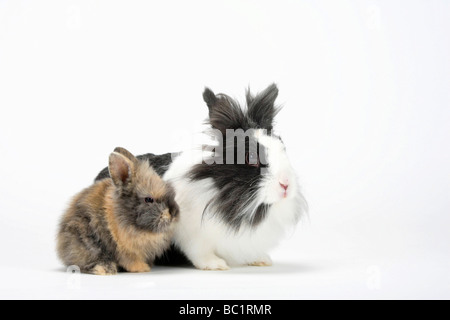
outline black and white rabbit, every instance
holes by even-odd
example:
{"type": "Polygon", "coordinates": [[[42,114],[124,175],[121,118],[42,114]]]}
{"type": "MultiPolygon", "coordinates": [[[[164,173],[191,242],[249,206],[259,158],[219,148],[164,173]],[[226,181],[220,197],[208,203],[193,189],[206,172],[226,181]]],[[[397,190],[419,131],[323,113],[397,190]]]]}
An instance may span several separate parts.
{"type": "MultiPolygon", "coordinates": [[[[256,96],[247,91],[246,100],[247,106],[243,108],[234,100],[223,94],[216,95],[209,89],[205,90],[203,96],[209,110],[209,117],[207,121],[211,128],[205,132],[205,137],[211,139],[211,144],[184,152],[172,158],[169,154],[158,156],[147,154],[137,158],[146,159],[165,180],[171,182],[176,192],[176,201],[180,208],[179,222],[175,228],[173,242],[176,248],[180,249],[197,268],[207,270],[227,270],[231,266],[241,265],[270,266],[272,262],[268,252],[276,246],[288,229],[294,227],[307,206],[299,187],[296,174],[289,161],[285,146],[280,137],[273,134],[273,120],[280,109],[275,106],[278,90],[277,85],[272,85],[256,96]],[[227,139],[227,128],[251,134],[249,136],[243,135],[227,139]],[[221,135],[222,141],[217,143],[217,137],[221,135]],[[238,149],[244,145],[244,152],[238,149]]],[[[104,170],[96,179],[107,177],[108,171],[104,170]]]]}
{"type": "Polygon", "coordinates": [[[275,84],[254,97],[249,91],[246,97],[247,107],[243,108],[235,101],[225,94],[215,95],[210,89],[206,89],[203,96],[209,110],[208,122],[217,134],[222,136],[224,142],[204,147],[202,151],[195,151],[185,152],[175,159],[163,177],[172,183],[176,191],[176,200],[180,207],[180,220],[174,235],[174,242],[197,268],[208,270],[227,270],[229,266],[242,265],[269,266],[273,263],[267,252],[276,246],[288,228],[295,225],[306,208],[306,203],[300,191],[296,174],[289,161],[285,146],[280,137],[272,134],[274,118],[279,110],[274,104],[279,90],[275,84]],[[251,133],[251,137],[240,136],[232,141],[227,140],[227,128],[251,133]],[[237,156],[239,143],[245,143],[245,161],[238,162],[237,156]],[[213,159],[205,157],[205,150],[214,150],[213,159]],[[226,161],[231,151],[235,151],[230,161],[226,161]],[[199,152],[204,161],[199,164],[199,152]]]}

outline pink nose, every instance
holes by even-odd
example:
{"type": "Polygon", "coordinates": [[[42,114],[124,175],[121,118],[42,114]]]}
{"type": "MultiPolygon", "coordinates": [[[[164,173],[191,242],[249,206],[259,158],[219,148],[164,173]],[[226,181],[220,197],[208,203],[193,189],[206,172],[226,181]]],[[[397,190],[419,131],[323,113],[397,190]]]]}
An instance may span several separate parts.
{"type": "Polygon", "coordinates": [[[286,192],[289,186],[288,184],[284,184],[280,182],[280,185],[286,192]]]}

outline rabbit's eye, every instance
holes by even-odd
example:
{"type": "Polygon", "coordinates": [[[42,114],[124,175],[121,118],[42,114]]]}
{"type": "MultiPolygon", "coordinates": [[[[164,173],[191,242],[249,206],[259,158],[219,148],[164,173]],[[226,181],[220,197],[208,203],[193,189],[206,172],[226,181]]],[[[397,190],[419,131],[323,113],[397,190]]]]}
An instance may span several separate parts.
{"type": "Polygon", "coordinates": [[[248,152],[246,155],[246,163],[250,166],[256,167],[259,168],[260,166],[260,160],[258,154],[259,153],[252,152],[248,152]]]}
{"type": "Polygon", "coordinates": [[[154,199],[151,197],[146,197],[145,200],[146,203],[154,203],[154,199]]]}

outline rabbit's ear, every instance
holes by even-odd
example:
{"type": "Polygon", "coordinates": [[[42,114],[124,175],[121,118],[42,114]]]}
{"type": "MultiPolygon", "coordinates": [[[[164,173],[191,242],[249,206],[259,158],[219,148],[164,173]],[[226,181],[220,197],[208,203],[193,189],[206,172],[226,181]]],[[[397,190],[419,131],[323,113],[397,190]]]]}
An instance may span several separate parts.
{"type": "Polygon", "coordinates": [[[228,96],[224,94],[220,94],[216,95],[213,91],[206,87],[203,96],[204,100],[209,108],[209,122],[213,128],[221,131],[224,136],[227,129],[234,129],[243,128],[245,121],[245,117],[243,112],[239,104],[228,96]]]}
{"type": "Polygon", "coordinates": [[[124,148],[120,147],[116,147],[114,151],[115,152],[120,154],[124,156],[131,161],[135,165],[137,164],[138,160],[134,155],[124,148]]]}
{"type": "Polygon", "coordinates": [[[278,96],[279,91],[276,84],[272,84],[262,92],[253,97],[249,91],[247,91],[248,117],[254,122],[261,128],[271,131],[273,127],[273,122],[276,114],[281,110],[275,106],[275,101],[278,96]]]}
{"type": "Polygon", "coordinates": [[[215,94],[212,90],[206,87],[203,94],[203,98],[207,105],[210,110],[215,106],[218,100],[218,99],[215,94]]]}
{"type": "Polygon", "coordinates": [[[248,87],[246,91],[246,97],[247,107],[248,105],[249,107],[255,98],[251,92],[250,87],[248,87]]]}
{"type": "Polygon", "coordinates": [[[112,152],[109,158],[109,169],[110,175],[113,181],[116,186],[125,186],[132,182],[132,178],[134,169],[134,165],[133,162],[121,154],[116,152],[112,152]]]}

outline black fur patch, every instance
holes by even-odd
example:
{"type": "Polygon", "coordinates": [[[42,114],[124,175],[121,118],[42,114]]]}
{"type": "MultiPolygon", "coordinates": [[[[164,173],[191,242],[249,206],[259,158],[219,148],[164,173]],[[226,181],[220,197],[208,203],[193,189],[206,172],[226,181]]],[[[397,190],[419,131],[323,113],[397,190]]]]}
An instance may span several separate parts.
{"type": "Polygon", "coordinates": [[[193,266],[193,265],[183,252],[174,245],[170,245],[172,246],[168,249],[160,256],[155,258],[155,265],[170,266],[193,266]]]}
{"type": "MultiPolygon", "coordinates": [[[[215,158],[206,159],[202,164],[194,166],[187,176],[191,179],[197,181],[212,178],[218,191],[217,197],[211,200],[204,211],[204,217],[210,214],[218,217],[228,225],[230,229],[237,232],[243,226],[256,227],[264,220],[271,205],[263,203],[258,203],[258,192],[265,178],[261,170],[269,164],[263,160],[260,166],[251,166],[247,164],[239,164],[237,160],[238,144],[245,144],[246,153],[255,148],[252,141],[244,137],[245,141],[227,141],[226,129],[241,129],[245,131],[252,129],[265,129],[269,135],[272,131],[274,118],[280,109],[275,106],[275,100],[278,95],[278,88],[273,84],[261,93],[254,97],[248,90],[246,96],[247,108],[242,108],[237,101],[224,94],[215,95],[210,89],[206,88],[203,97],[209,109],[209,117],[208,122],[212,128],[220,131],[224,139],[219,139],[219,146],[204,146],[204,149],[222,151],[215,153],[215,158]],[[227,156],[230,152],[234,152],[234,162],[231,164],[226,162],[227,156]]],[[[265,160],[266,151],[262,146],[256,145],[259,158],[265,160]]]]}
{"type": "Polygon", "coordinates": [[[269,135],[273,128],[273,123],[275,117],[281,109],[274,104],[279,92],[276,85],[273,84],[254,97],[247,89],[246,96],[247,107],[245,111],[239,104],[239,103],[227,95],[223,94],[219,94],[215,95],[211,89],[206,88],[203,94],[203,97],[209,109],[209,118],[207,121],[213,128],[221,130],[224,135],[226,129],[242,129],[245,131],[249,129],[266,129],[269,135]]]}
{"type": "MultiPolygon", "coordinates": [[[[149,153],[143,155],[137,156],[137,160],[147,160],[152,167],[158,175],[162,176],[166,173],[174,158],[180,154],[175,153],[173,154],[169,153],[161,155],[157,155],[149,153]]],[[[110,178],[108,167],[106,167],[99,173],[95,179],[95,182],[106,178],[110,178]]]]}

